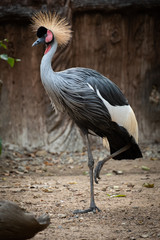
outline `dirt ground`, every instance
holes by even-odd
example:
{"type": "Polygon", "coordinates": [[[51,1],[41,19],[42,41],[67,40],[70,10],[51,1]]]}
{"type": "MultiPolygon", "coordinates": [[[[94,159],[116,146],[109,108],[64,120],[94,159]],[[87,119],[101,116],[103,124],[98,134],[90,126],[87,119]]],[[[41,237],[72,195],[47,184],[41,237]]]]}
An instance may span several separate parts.
{"type": "MultiPolygon", "coordinates": [[[[38,216],[44,213],[48,213],[51,219],[51,223],[47,229],[37,234],[33,239],[36,240],[52,240],[56,239],[61,240],[72,240],[76,239],[87,240],[103,240],[107,239],[111,240],[126,239],[160,239],[160,145],[156,144],[142,147],[144,158],[130,161],[125,160],[121,161],[110,160],[103,168],[99,184],[95,184],[95,198],[97,206],[102,210],[96,214],[90,213],[78,215],[73,214],[73,210],[77,209],[83,209],[89,207],[89,179],[86,152],[56,155],[50,154],[42,150],[38,150],[33,152],[21,151],[14,149],[4,149],[0,159],[0,198],[13,201],[22,207],[38,216]]],[[[96,162],[101,159],[107,154],[105,149],[92,150],[96,162]]]]}

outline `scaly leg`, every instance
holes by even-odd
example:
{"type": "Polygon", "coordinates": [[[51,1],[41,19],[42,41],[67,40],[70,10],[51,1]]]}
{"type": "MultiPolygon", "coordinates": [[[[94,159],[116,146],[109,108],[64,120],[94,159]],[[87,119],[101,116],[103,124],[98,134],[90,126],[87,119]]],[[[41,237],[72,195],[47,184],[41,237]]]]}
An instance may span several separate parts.
{"type": "Polygon", "coordinates": [[[98,183],[97,177],[99,179],[100,179],[99,175],[102,168],[105,162],[118,155],[123,152],[127,150],[131,147],[131,146],[130,142],[128,145],[126,145],[117,151],[105,158],[101,161],[98,162],[96,167],[94,171],[94,177],[95,183],[99,184],[98,183]]]}
{"type": "Polygon", "coordinates": [[[94,162],[92,154],[90,147],[90,141],[89,143],[88,133],[86,136],[87,149],[88,155],[88,163],[90,178],[90,207],[88,209],[84,210],[75,210],[74,212],[75,214],[80,213],[96,212],[96,210],[99,211],[101,210],[96,206],[94,198],[94,187],[93,174],[94,162]]]}

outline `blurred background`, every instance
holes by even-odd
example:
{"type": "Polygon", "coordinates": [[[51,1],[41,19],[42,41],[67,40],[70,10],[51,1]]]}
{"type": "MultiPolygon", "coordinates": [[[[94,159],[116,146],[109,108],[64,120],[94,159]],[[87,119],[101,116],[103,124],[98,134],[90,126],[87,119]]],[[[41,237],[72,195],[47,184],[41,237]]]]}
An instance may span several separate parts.
{"type": "MultiPolygon", "coordinates": [[[[66,114],[56,114],[52,108],[49,100],[41,83],[40,76],[40,63],[44,50],[44,46],[32,48],[32,44],[36,39],[36,34],[32,32],[30,19],[33,14],[40,10],[47,10],[54,11],[66,18],[72,26],[73,34],[71,42],[64,48],[59,48],[53,60],[53,70],[58,71],[71,67],[88,67],[96,70],[105,75],[119,86],[128,99],[130,104],[135,112],[139,126],[139,140],[140,144],[149,143],[160,143],[160,28],[160,2],[155,0],[133,0],[129,1],[113,0],[100,0],[95,1],[87,0],[83,1],[75,0],[18,0],[16,1],[6,0],[0,2],[0,41],[7,39],[7,49],[0,47],[0,54],[5,53],[9,56],[21,60],[20,62],[15,62],[13,69],[7,62],[0,58],[0,137],[4,145],[12,148],[16,147],[30,149],[41,148],[53,153],[77,151],[81,151],[84,146],[83,139],[78,129],[66,114]]],[[[98,145],[103,143],[99,138],[92,138],[93,143],[98,145]]]]}

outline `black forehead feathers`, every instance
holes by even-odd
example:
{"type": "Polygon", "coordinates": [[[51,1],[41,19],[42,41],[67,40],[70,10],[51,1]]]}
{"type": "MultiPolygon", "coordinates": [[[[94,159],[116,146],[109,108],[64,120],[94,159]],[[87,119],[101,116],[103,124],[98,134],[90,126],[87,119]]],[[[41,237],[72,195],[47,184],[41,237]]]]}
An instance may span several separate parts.
{"type": "Polygon", "coordinates": [[[37,37],[40,38],[46,34],[47,33],[47,29],[44,27],[42,26],[38,28],[37,33],[37,37]]]}

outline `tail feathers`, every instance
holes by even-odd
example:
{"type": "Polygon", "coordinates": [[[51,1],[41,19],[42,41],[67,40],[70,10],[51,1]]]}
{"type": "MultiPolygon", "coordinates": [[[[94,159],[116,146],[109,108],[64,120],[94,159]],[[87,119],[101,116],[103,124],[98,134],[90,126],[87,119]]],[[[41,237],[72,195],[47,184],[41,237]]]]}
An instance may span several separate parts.
{"type": "Polygon", "coordinates": [[[120,149],[126,145],[130,143],[131,143],[131,147],[127,150],[114,157],[114,159],[118,160],[127,159],[132,159],[141,158],[142,156],[141,150],[140,149],[134,138],[135,137],[130,136],[126,129],[120,126],[113,122],[112,123],[112,131],[110,135],[111,136],[107,136],[109,142],[110,148],[110,150],[111,154],[112,154],[120,149]]]}
{"type": "MultiPolygon", "coordinates": [[[[127,151],[123,152],[120,154],[114,157],[113,159],[117,160],[128,159],[132,159],[141,158],[142,156],[141,150],[140,149],[138,145],[137,143],[136,145],[135,141],[127,151]]],[[[113,153],[116,151],[114,150],[113,150],[112,146],[111,149],[111,153],[113,153]]]]}

